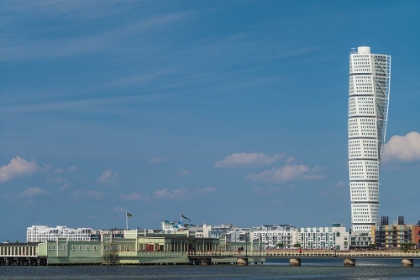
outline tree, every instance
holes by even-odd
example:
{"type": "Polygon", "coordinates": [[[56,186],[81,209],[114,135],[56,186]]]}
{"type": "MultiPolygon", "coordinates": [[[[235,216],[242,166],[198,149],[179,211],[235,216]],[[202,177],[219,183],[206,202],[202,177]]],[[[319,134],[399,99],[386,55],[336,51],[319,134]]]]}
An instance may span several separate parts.
{"type": "Polygon", "coordinates": [[[277,243],[277,247],[281,248],[285,245],[283,243],[277,243]]]}
{"type": "Polygon", "coordinates": [[[376,249],[377,245],[376,247],[376,244],[371,244],[369,245],[371,249],[376,249]]]}
{"type": "Polygon", "coordinates": [[[415,244],[416,243],[400,243],[401,250],[406,251],[412,248],[415,244]]]}
{"type": "Polygon", "coordinates": [[[301,244],[300,243],[296,243],[292,246],[297,248],[301,247],[301,244]]]}

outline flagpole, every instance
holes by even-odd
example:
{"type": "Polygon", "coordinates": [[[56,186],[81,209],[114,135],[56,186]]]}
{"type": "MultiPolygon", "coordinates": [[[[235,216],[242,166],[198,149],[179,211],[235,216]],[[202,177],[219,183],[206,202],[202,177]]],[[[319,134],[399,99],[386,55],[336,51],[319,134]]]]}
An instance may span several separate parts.
{"type": "Polygon", "coordinates": [[[128,212],[126,209],[126,230],[128,230],[128,212]]]}
{"type": "Polygon", "coordinates": [[[182,215],[182,214],[181,212],[180,218],[182,227],[184,227],[182,215]]]}

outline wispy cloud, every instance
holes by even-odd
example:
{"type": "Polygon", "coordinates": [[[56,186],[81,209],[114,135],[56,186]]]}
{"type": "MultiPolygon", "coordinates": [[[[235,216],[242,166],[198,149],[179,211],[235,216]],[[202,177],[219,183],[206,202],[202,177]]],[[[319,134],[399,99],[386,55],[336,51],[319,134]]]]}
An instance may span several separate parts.
{"type": "Polygon", "coordinates": [[[89,200],[99,200],[105,197],[105,195],[98,191],[93,190],[89,191],[77,191],[73,193],[72,198],[74,200],[80,200],[84,199],[89,200]]]}
{"type": "Polygon", "coordinates": [[[168,161],[168,158],[158,157],[154,158],[153,158],[149,160],[149,164],[151,164],[155,165],[163,163],[168,161]]]}
{"type": "Polygon", "coordinates": [[[38,164],[34,161],[30,162],[18,156],[14,157],[16,158],[12,158],[9,164],[1,166],[0,169],[0,183],[3,183],[11,180],[16,177],[24,176],[28,176],[34,173],[39,170],[39,168],[38,164]]]}
{"type": "Polygon", "coordinates": [[[383,154],[383,161],[385,162],[394,160],[407,162],[420,160],[420,133],[414,131],[409,133],[404,136],[395,135],[385,144],[383,154]]]}
{"type": "Polygon", "coordinates": [[[66,178],[60,177],[48,177],[45,181],[45,183],[60,184],[64,184],[68,182],[66,178]]]}
{"type": "MultiPolygon", "coordinates": [[[[25,36],[26,32],[9,32],[7,37],[4,39],[0,48],[0,60],[16,60],[46,58],[69,57],[111,52],[123,52],[130,48],[131,51],[135,51],[134,46],[130,47],[123,43],[140,34],[152,32],[157,29],[187,19],[191,16],[191,12],[174,12],[156,16],[144,17],[128,23],[124,22],[102,31],[95,29],[77,33],[80,35],[76,35],[51,39],[47,36],[25,36]]],[[[112,6],[106,11],[97,8],[99,6],[103,7],[102,3],[88,7],[82,2],[91,2],[89,1],[81,1],[77,4],[63,5],[59,5],[52,3],[45,5],[22,5],[15,7],[1,7],[4,9],[9,8],[9,10],[17,9],[31,11],[32,14],[45,10],[39,18],[59,16],[64,22],[75,19],[66,19],[67,14],[75,15],[82,14],[81,19],[92,19],[92,14],[98,14],[97,11],[100,10],[104,13],[112,14],[112,6]]],[[[113,15],[118,10],[118,6],[114,6],[114,10],[113,15]]],[[[16,26],[13,31],[20,31],[16,26]]],[[[40,33],[37,29],[33,31],[40,33]]]]}
{"type": "Polygon", "coordinates": [[[80,168],[76,166],[71,166],[66,170],[71,173],[76,172],[80,170],[80,168]]]}
{"type": "Polygon", "coordinates": [[[119,183],[120,179],[118,172],[114,172],[111,167],[110,169],[105,170],[102,174],[96,181],[98,183],[106,185],[115,185],[119,183]]]}
{"type": "Polygon", "coordinates": [[[162,189],[154,192],[153,197],[159,199],[169,199],[184,198],[188,196],[205,194],[212,193],[217,191],[217,188],[213,187],[208,187],[204,188],[200,188],[194,189],[183,188],[171,190],[166,189],[162,189]]]}
{"type": "Polygon", "coordinates": [[[57,190],[62,191],[69,189],[71,185],[70,183],[65,183],[65,184],[61,186],[61,187],[57,190]]]}
{"type": "Polygon", "coordinates": [[[155,191],[152,195],[146,195],[138,192],[134,192],[129,194],[121,194],[120,196],[121,200],[138,201],[146,201],[151,202],[156,200],[167,199],[180,199],[192,196],[198,196],[216,192],[218,188],[212,187],[208,187],[204,188],[200,188],[192,189],[184,188],[169,190],[167,188],[155,191]]]}
{"type": "Polygon", "coordinates": [[[157,190],[159,191],[154,192],[154,197],[159,199],[164,198],[174,198],[185,197],[188,193],[188,192],[187,188],[180,188],[182,189],[178,189],[170,190],[170,191],[167,189],[157,190]]]}
{"type": "Polygon", "coordinates": [[[149,198],[149,196],[146,196],[142,194],[137,192],[134,192],[130,194],[121,194],[120,197],[121,200],[136,201],[148,200],[149,198]]]}
{"type": "Polygon", "coordinates": [[[31,187],[22,192],[20,196],[23,197],[32,197],[42,195],[46,195],[50,194],[47,190],[37,187],[31,188],[33,187],[31,187]]]}
{"type": "Polygon", "coordinates": [[[234,153],[215,163],[215,167],[224,168],[230,168],[250,166],[256,166],[273,164],[274,163],[285,158],[286,154],[276,154],[272,156],[264,153],[234,153]]]}
{"type": "Polygon", "coordinates": [[[183,169],[176,174],[180,177],[186,177],[190,175],[191,175],[191,171],[186,169],[183,169]]]}
{"type": "Polygon", "coordinates": [[[281,167],[274,167],[270,169],[257,174],[247,174],[247,179],[254,181],[259,181],[277,183],[283,183],[288,181],[303,180],[315,180],[322,179],[326,176],[322,173],[324,172],[324,168],[318,166],[311,168],[306,165],[291,165],[287,164],[281,167]]]}

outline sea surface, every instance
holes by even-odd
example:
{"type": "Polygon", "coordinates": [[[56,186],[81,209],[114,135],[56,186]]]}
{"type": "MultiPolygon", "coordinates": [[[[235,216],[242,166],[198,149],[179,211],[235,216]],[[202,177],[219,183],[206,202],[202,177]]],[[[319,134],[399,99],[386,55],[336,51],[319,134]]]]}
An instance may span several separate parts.
{"type": "Polygon", "coordinates": [[[420,260],[414,260],[414,267],[401,267],[401,259],[374,260],[370,259],[356,259],[356,267],[343,267],[343,259],[330,259],[326,260],[314,259],[302,259],[302,267],[290,267],[287,259],[271,259],[262,265],[250,265],[246,267],[231,265],[192,266],[188,265],[170,266],[30,266],[0,266],[0,279],[106,279],[420,279],[420,260]]]}

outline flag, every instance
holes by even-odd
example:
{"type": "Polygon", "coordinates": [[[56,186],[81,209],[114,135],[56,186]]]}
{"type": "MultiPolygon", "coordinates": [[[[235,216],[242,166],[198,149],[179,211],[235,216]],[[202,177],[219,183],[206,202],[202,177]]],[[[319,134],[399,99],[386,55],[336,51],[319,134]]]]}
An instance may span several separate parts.
{"type": "Polygon", "coordinates": [[[132,218],[132,214],[131,214],[127,212],[126,213],[127,217],[132,218]]]}
{"type": "Polygon", "coordinates": [[[181,217],[191,222],[192,221],[183,214],[181,214],[181,217]]]}

